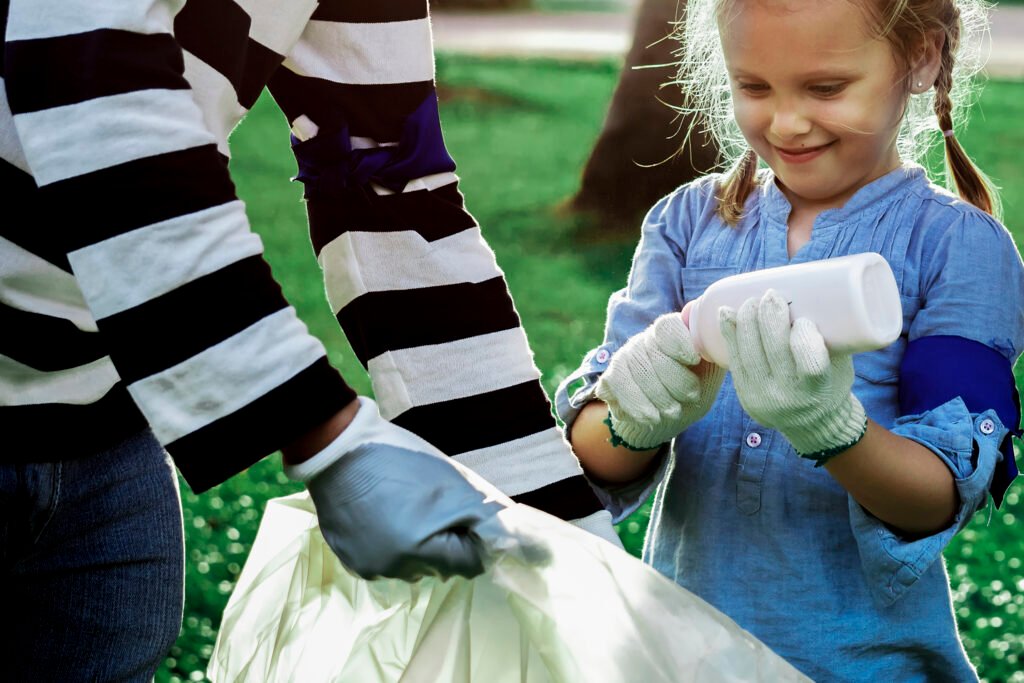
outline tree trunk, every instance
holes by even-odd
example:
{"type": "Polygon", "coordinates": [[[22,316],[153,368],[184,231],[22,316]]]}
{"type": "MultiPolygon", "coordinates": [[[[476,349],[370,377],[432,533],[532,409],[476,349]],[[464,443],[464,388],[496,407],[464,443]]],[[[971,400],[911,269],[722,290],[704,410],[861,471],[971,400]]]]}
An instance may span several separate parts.
{"type": "Polygon", "coordinates": [[[691,121],[665,104],[679,106],[684,100],[678,86],[661,86],[674,78],[676,71],[674,52],[678,41],[664,38],[671,30],[677,11],[682,12],[684,0],[644,0],[638,9],[634,39],[612,99],[603,128],[583,172],[580,188],[569,204],[570,210],[593,215],[597,220],[592,225],[595,230],[622,234],[635,231],[638,221],[654,202],[680,185],[711,170],[718,161],[717,150],[704,135],[695,132],[684,149],[679,149],[691,121]]]}

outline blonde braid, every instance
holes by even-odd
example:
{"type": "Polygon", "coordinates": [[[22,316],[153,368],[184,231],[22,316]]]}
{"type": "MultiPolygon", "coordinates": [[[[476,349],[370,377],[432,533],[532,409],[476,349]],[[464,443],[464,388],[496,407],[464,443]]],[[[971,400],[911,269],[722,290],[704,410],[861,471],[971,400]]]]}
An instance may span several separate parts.
{"type": "Polygon", "coordinates": [[[954,106],[950,95],[953,85],[954,55],[958,46],[960,37],[960,20],[958,10],[953,6],[953,16],[947,24],[946,37],[942,48],[940,67],[935,86],[934,110],[944,137],[944,141],[947,176],[951,178],[960,197],[989,214],[995,214],[994,194],[987,179],[973,163],[955,136],[952,110],[954,106]]]}
{"type": "Polygon", "coordinates": [[[726,224],[735,227],[743,215],[746,201],[756,186],[756,177],[758,165],[758,158],[753,149],[748,149],[737,161],[727,175],[725,175],[719,189],[718,204],[716,211],[726,224]]]}

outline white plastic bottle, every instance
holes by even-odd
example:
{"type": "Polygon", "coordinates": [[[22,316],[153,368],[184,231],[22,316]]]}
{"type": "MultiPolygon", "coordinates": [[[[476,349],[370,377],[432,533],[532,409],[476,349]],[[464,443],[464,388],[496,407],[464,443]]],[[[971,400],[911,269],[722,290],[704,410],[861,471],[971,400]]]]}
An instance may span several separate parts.
{"type": "Polygon", "coordinates": [[[695,347],[704,359],[728,368],[729,354],[719,326],[718,311],[723,304],[736,309],[750,297],[760,298],[766,290],[773,289],[790,303],[791,321],[804,316],[816,324],[830,350],[843,353],[853,353],[883,348],[897,339],[902,329],[902,307],[895,278],[887,261],[877,253],[858,254],[755,271],[724,278],[710,285],[700,297],[688,304],[689,326],[695,347]]]}

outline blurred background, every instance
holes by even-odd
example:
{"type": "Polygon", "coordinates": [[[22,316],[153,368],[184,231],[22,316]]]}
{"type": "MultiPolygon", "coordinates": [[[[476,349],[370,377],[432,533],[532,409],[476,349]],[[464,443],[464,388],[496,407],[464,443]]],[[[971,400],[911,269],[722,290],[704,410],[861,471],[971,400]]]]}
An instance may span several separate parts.
{"type": "MultiPolygon", "coordinates": [[[[447,144],[457,163],[468,208],[478,219],[505,272],[549,393],[575,367],[585,351],[600,343],[607,296],[624,283],[644,211],[659,197],[715,165],[715,151],[697,138],[677,156],[686,124],[666,104],[680,104],[680,94],[671,86],[673,41],[663,40],[677,11],[677,0],[441,0],[432,4],[441,115],[447,144]]],[[[232,171],[255,230],[262,236],[276,277],[308,326],[326,344],[331,361],[362,394],[370,391],[369,382],[341,334],[324,296],[320,272],[311,252],[299,184],[286,182],[295,172],[285,120],[266,94],[234,133],[232,171]]],[[[182,632],[156,681],[203,681],[222,611],[244,563],[267,499],[300,490],[284,477],[276,455],[200,497],[182,483],[187,552],[187,595],[182,632]]],[[[962,641],[984,681],[1024,683],[1024,545],[1016,515],[1024,516],[1020,479],[1011,488],[1001,509],[981,511],[945,552],[962,641]]],[[[1024,127],[1024,0],[1007,0],[994,8],[988,74],[967,130],[958,135],[967,150],[1002,189],[1006,223],[1019,246],[1024,243],[1024,127]]],[[[617,528],[629,552],[639,555],[649,513],[649,504],[617,528]]],[[[1024,364],[1017,364],[1017,386],[1024,389],[1024,364]]]]}

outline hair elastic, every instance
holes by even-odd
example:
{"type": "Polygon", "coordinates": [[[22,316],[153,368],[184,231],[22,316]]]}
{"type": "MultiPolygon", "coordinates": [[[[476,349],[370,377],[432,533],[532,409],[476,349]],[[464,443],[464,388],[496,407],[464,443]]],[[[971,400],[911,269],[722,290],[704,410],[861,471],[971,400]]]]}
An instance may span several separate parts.
{"type": "Polygon", "coordinates": [[[947,137],[952,137],[954,136],[954,132],[953,128],[948,130],[944,130],[943,132],[943,136],[949,138],[947,137]]]}

